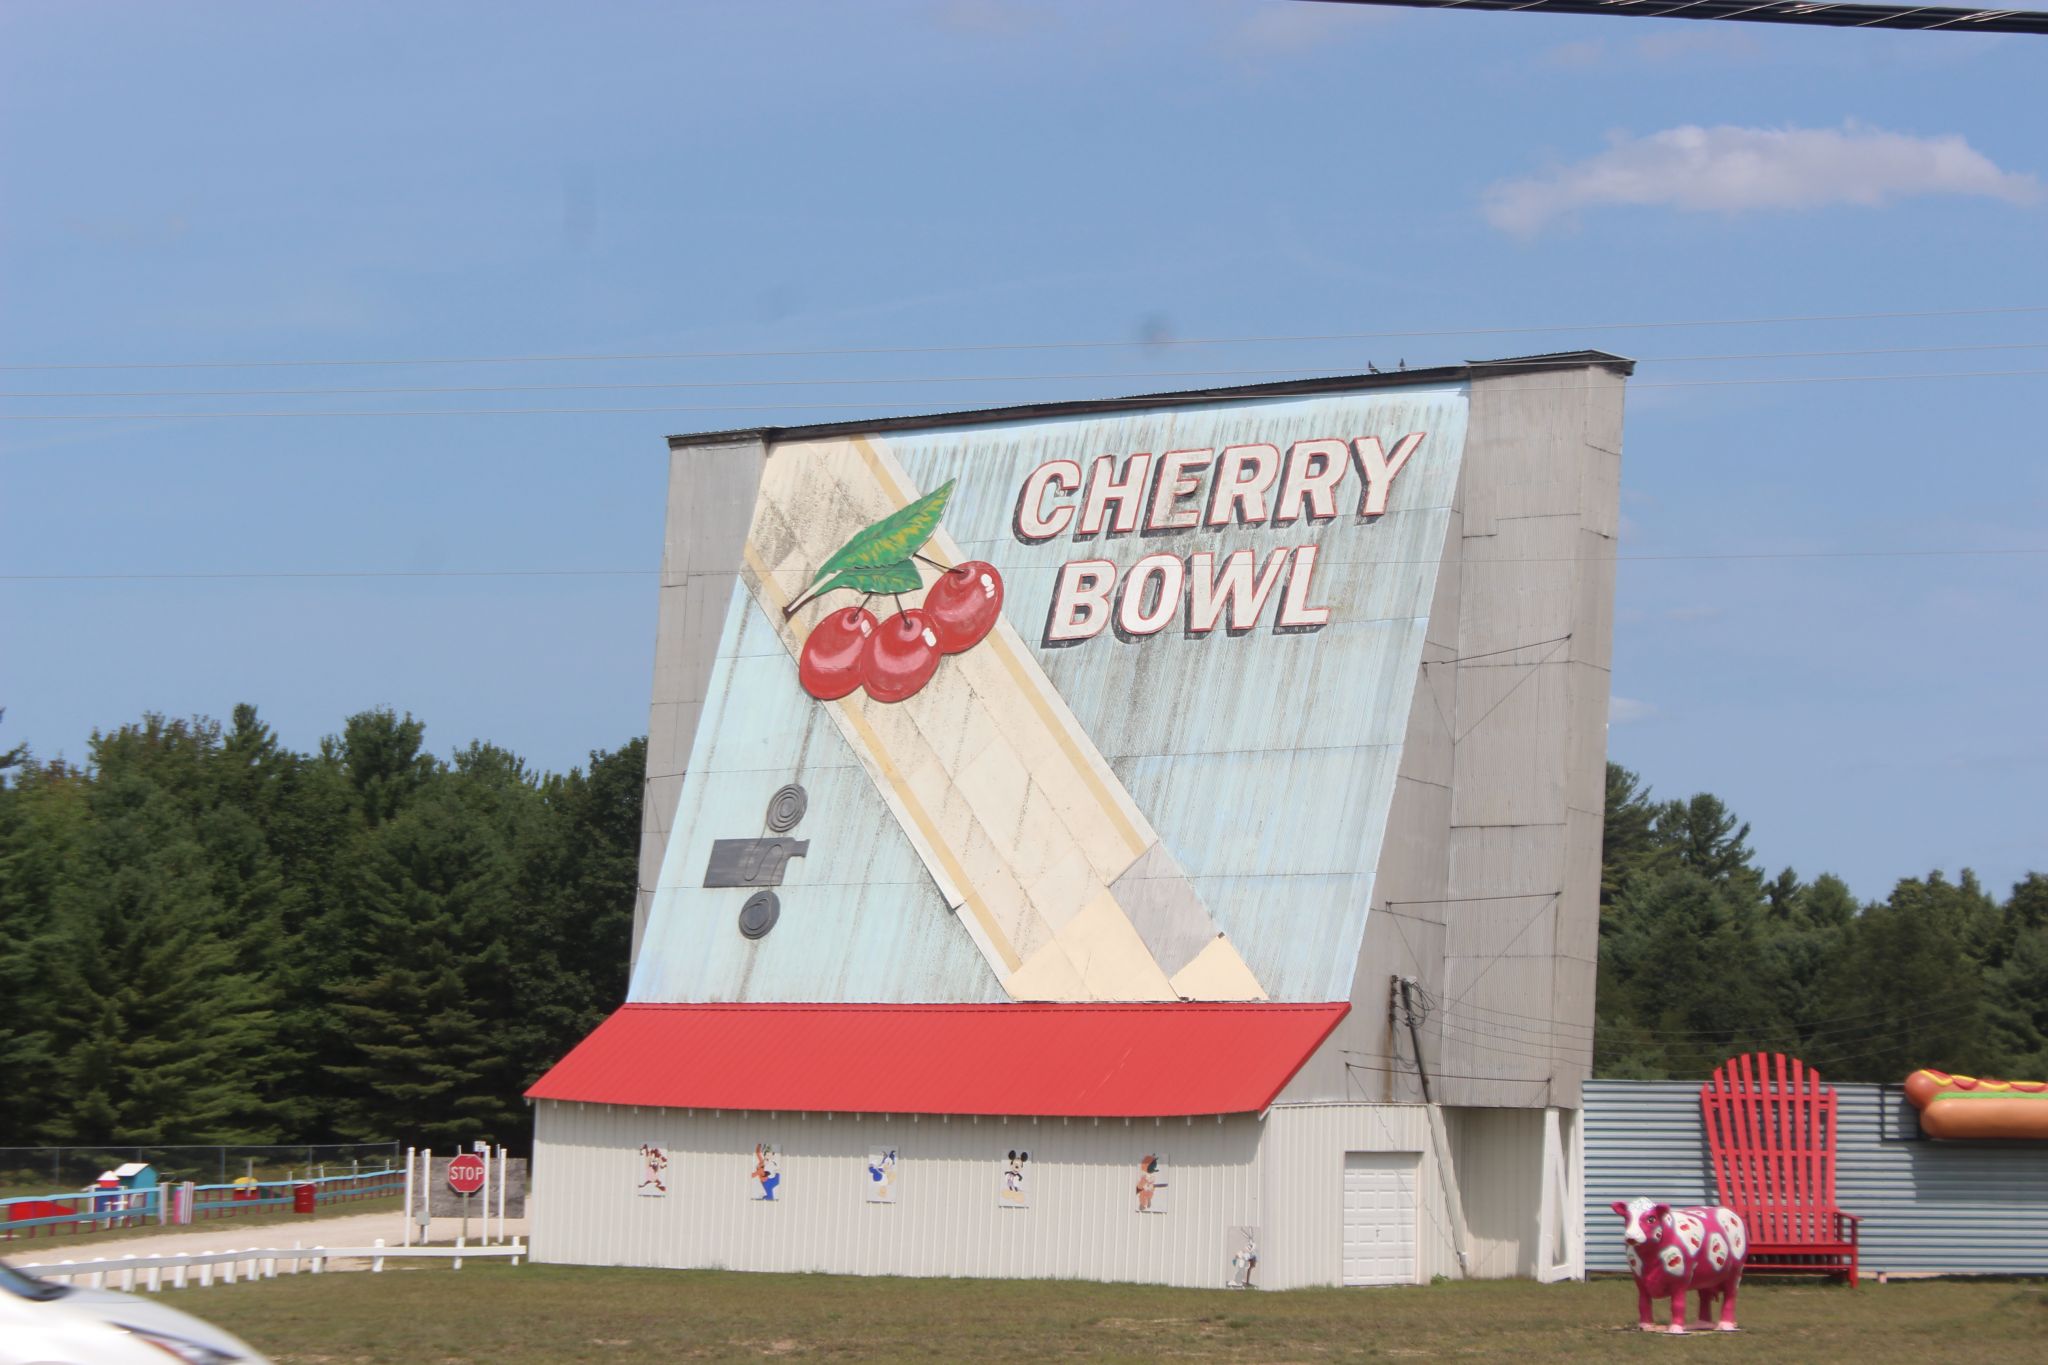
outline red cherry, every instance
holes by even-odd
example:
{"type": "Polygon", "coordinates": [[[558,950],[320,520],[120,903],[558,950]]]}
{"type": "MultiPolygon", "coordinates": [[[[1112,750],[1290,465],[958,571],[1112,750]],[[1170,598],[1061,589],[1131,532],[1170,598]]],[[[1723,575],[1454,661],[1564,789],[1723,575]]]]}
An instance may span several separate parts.
{"type": "Polygon", "coordinates": [[[904,610],[881,624],[867,640],[859,662],[867,693],[877,701],[888,703],[899,702],[918,692],[933,676],[941,656],[937,636],[927,612],[917,609],[904,610]]]}
{"type": "Polygon", "coordinates": [[[876,630],[876,617],[857,605],[834,611],[817,624],[804,643],[799,660],[799,681],[804,690],[818,700],[831,700],[846,696],[862,683],[862,653],[876,630]]]}
{"type": "Polygon", "coordinates": [[[978,643],[992,628],[1000,614],[1003,597],[1003,580],[996,569],[984,561],[966,561],[945,572],[928,590],[923,607],[933,622],[942,652],[949,654],[959,653],[978,643]]]}

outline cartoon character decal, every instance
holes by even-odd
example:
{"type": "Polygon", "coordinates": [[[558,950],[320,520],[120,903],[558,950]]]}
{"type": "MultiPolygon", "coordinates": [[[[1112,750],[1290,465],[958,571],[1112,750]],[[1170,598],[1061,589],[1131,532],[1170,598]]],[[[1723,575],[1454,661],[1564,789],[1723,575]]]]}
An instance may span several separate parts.
{"type": "Polygon", "coordinates": [[[1234,1229],[1233,1233],[1241,1233],[1243,1239],[1231,1256],[1232,1275],[1226,1283],[1226,1288],[1250,1288],[1258,1260],[1257,1244],[1253,1231],[1246,1229],[1234,1229]]]}
{"type": "Polygon", "coordinates": [[[896,1185],[898,1154],[895,1148],[869,1153],[866,1165],[865,1200],[870,1203],[893,1204],[896,1200],[896,1185]]]}
{"type": "Polygon", "coordinates": [[[1141,1158],[1136,1186],[1137,1210],[1140,1214],[1167,1212],[1161,1193],[1167,1189],[1169,1183],[1165,1178],[1164,1162],[1162,1157],[1156,1154],[1147,1154],[1141,1158]]]}
{"type": "Polygon", "coordinates": [[[779,1154],[772,1145],[761,1143],[756,1145],[756,1160],[749,1178],[760,1192],[753,1197],[758,1201],[775,1202],[782,1179],[779,1154]]]}
{"type": "Polygon", "coordinates": [[[997,1196],[998,1208],[1025,1209],[1030,1208],[1030,1188],[1028,1178],[1029,1152],[1020,1150],[1010,1150],[1002,1171],[997,1196]]]}
{"type": "Polygon", "coordinates": [[[644,1144],[639,1148],[644,1170],[636,1192],[643,1197],[662,1197],[668,1192],[664,1176],[669,1162],[664,1150],[660,1147],[650,1144],[644,1144]]]}

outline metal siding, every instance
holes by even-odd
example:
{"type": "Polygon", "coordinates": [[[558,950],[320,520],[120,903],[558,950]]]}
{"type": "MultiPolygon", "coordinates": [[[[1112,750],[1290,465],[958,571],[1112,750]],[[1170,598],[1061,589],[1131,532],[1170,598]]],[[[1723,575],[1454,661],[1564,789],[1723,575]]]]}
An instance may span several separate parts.
{"type": "Polygon", "coordinates": [[[1527,1277],[1536,1274],[1536,1250],[1545,1110],[1530,1108],[1446,1108],[1445,1114],[1468,1232],[1467,1245],[1470,1273],[1475,1278],[1527,1277]]]}
{"type": "MultiPolygon", "coordinates": [[[[1267,999],[1326,1000],[1348,996],[1461,464],[1468,404],[1464,385],[1436,383],[1352,393],[1143,408],[1091,415],[1051,414],[1026,424],[912,429],[874,440],[920,490],[958,479],[941,533],[960,555],[989,560],[1005,577],[1004,613],[1160,839],[1267,999]],[[1345,511],[1328,523],[1245,526],[1022,544],[1009,524],[1024,476],[1048,459],[1193,449],[1375,434],[1389,445],[1412,429],[1430,434],[1400,473],[1388,512],[1367,524],[1345,511]],[[1061,563],[1099,554],[1126,568],[1142,553],[1268,551],[1316,542],[1316,595],[1335,618],[1316,634],[1197,638],[1171,630],[1132,645],[1105,635],[1072,648],[1046,649],[1038,637],[1061,563]]],[[[891,869],[916,868],[881,802],[839,789],[866,775],[821,708],[801,694],[786,650],[744,587],[731,596],[689,762],[631,998],[638,1000],[988,1000],[1004,992],[928,874],[880,901],[863,894],[851,853],[882,846],[891,869]],[[739,941],[728,922],[746,893],[703,890],[701,861],[711,838],[750,835],[754,804],[793,773],[835,789],[794,836],[813,839],[811,855],[790,865],[782,926],[758,944],[739,941]]],[[[812,446],[775,440],[767,468],[784,481],[820,456],[812,446]]],[[[671,612],[657,647],[664,660],[686,632],[671,612]]],[[[1338,488],[1341,509],[1361,493],[1354,470],[1338,488]]],[[[788,505],[825,516],[833,504],[822,495],[788,505]]],[[[671,536],[688,510],[671,499],[671,536]]],[[[942,804],[932,812],[944,830],[955,812],[942,804]]]]}
{"type": "MultiPolygon", "coordinates": [[[[1837,1204],[1861,1217],[1862,1272],[2048,1274],[2048,1145],[1917,1141],[1917,1125],[1902,1091],[1873,1084],[1833,1083],[1838,1097],[1837,1204]]],[[[1585,1085],[1587,1257],[1590,1270],[1626,1269],[1612,1201],[1644,1194],[1678,1203],[1713,1203],[1714,1175],[1698,1104],[1699,1083],[1598,1080],[1585,1085]]]]}
{"type": "MultiPolygon", "coordinates": [[[[1351,1152],[1409,1153],[1417,1157],[1418,1280],[1461,1276],[1426,1105],[1277,1105],[1264,1116],[1145,1120],[726,1113],[543,1100],[536,1102],[534,1258],[557,1263],[903,1275],[1076,1278],[1206,1287],[1223,1283],[1239,1229],[1254,1229],[1259,1243],[1258,1287],[1282,1289],[1342,1283],[1345,1156],[1351,1152]],[[1171,1212],[1147,1216],[1133,1212],[1136,1163],[1146,1152],[1164,1152],[1174,1181],[1171,1212]],[[900,1203],[883,1207],[863,1202],[862,1169],[869,1150],[892,1145],[902,1154],[900,1203]],[[1019,1212],[994,1206],[1000,1159],[1013,1146],[1032,1151],[1034,1207],[1019,1212]],[[779,1145],[785,1179],[773,1208],[748,1198],[747,1174],[757,1140],[779,1145]],[[634,1193],[641,1143],[663,1145],[670,1155],[668,1196],[647,1200],[634,1193]]],[[[1448,1112],[1468,1216],[1474,1223],[1474,1277],[1526,1274],[1534,1228],[1542,1114],[1448,1112]]]]}
{"type": "MultiPolygon", "coordinates": [[[[1465,436],[1465,394],[1459,386],[1196,408],[1181,407],[984,430],[906,433],[890,438],[891,449],[923,487],[955,471],[962,439],[972,443],[955,501],[964,511],[953,532],[963,551],[994,562],[1012,585],[1004,609],[1035,642],[1060,562],[1096,553],[1125,567],[1140,553],[1271,549],[1312,540],[1323,545],[1315,582],[1334,622],[1311,637],[1192,638],[1171,629],[1132,648],[1106,635],[1077,648],[1039,650],[1040,663],[1180,863],[1203,902],[1274,999],[1323,1000],[1347,997],[1372,887],[1465,436]],[[1346,515],[1312,528],[1268,525],[1021,546],[1009,532],[1020,473],[1055,458],[1073,458],[1086,470],[1096,455],[1272,442],[1284,453],[1299,438],[1425,430],[1432,434],[1400,474],[1390,511],[1366,527],[1346,515]]],[[[1345,483],[1339,497],[1356,497],[1356,482],[1345,483]]]]}
{"type": "Polygon", "coordinates": [[[1368,927],[1352,981],[1353,1014],[1287,1093],[1289,1099],[1336,1097],[1349,1085],[1390,1098],[1418,1098],[1412,1064],[1388,1054],[1385,997],[1389,975],[1415,975],[1441,1007],[1425,1024],[1422,1045],[1437,1099],[1452,1106],[1572,1106],[1588,1069],[1613,588],[1612,565],[1623,389],[1620,376],[1585,368],[1575,372],[1475,379],[1465,460],[1444,548],[1380,866],[1370,892],[1378,919],[1368,927]]]}
{"type": "Polygon", "coordinates": [[[645,799],[631,960],[637,963],[685,771],[723,622],[730,588],[737,578],[747,513],[753,502],[766,447],[759,438],[742,438],[671,451],[663,560],[648,737],[645,799]]]}
{"type": "Polygon", "coordinates": [[[1257,1225],[1259,1121],[1251,1116],[1130,1121],[715,1113],[540,1101],[536,1117],[536,1187],[543,1191],[531,1234],[534,1260],[553,1263],[928,1276],[1069,1278],[1216,1287],[1229,1278],[1230,1229],[1257,1225]],[[1165,1153],[1173,1185],[1170,1212],[1141,1215],[1134,1210],[1137,1164],[1148,1153],[1165,1153]],[[998,1209],[995,1194],[1004,1153],[1018,1147],[1031,1151],[1032,1208],[998,1209]],[[878,1206],[864,1202],[865,1157],[876,1147],[895,1147],[900,1154],[898,1203],[878,1206]],[[758,1140],[780,1147],[784,1179],[773,1205],[748,1198],[753,1147],[758,1140]],[[670,1156],[668,1195],[646,1199],[635,1194],[642,1143],[662,1144],[670,1156]]]}
{"type": "Polygon", "coordinates": [[[1259,1283],[1267,1290],[1339,1285],[1342,1281],[1344,1164],[1346,1152],[1404,1152],[1418,1154],[1418,1197],[1420,1205],[1418,1277],[1425,1284],[1435,1275],[1459,1276],[1438,1163],[1433,1151],[1426,1105],[1284,1104],[1269,1110],[1260,1154],[1262,1177],[1259,1283]]]}

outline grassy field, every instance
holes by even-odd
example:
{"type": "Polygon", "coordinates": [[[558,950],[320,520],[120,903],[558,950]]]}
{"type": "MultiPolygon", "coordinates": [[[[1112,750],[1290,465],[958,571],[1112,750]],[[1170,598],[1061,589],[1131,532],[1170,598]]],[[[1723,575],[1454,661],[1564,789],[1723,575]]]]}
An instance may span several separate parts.
{"type": "Polygon", "coordinates": [[[1286,1362],[1380,1359],[1640,1360],[1681,1356],[1725,1362],[2004,1362],[2048,1358],[2048,1288],[2035,1281],[1921,1281],[1860,1288],[1757,1282],[1741,1292],[1742,1334],[1648,1338],[1634,1332],[1634,1287],[1623,1279],[1548,1286],[1519,1282],[1477,1282],[1406,1289],[1237,1293],[1067,1282],[887,1279],[497,1265],[284,1279],[184,1292],[173,1301],[240,1333],[285,1365],[536,1365],[559,1362],[644,1363],[769,1357],[842,1361],[1192,1360],[1286,1362]]]}

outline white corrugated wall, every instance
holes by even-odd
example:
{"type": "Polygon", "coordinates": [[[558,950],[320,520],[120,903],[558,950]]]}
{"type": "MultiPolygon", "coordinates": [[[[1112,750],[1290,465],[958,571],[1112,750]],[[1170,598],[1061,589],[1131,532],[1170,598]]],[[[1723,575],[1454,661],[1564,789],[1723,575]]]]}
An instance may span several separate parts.
{"type": "Polygon", "coordinates": [[[1448,1108],[1444,1111],[1468,1230],[1467,1248],[1471,1278],[1527,1277],[1536,1275],[1536,1249],[1545,1113],[1544,1109],[1448,1108]]]}
{"type": "Polygon", "coordinates": [[[534,1180],[540,1197],[533,1233],[534,1260],[553,1262],[927,1276],[1052,1277],[1216,1287],[1229,1276],[1229,1229],[1256,1224],[1258,1123],[1252,1116],[1164,1120],[988,1118],[711,1113],[542,1101],[538,1106],[534,1180]],[[1166,1213],[1143,1215],[1134,1210],[1138,1162],[1163,1153],[1171,1186],[1166,1213]],[[1032,1204],[1028,1211],[998,1208],[997,1194],[1006,1153],[1028,1150],[1032,1204]],[[865,1203],[867,1157],[882,1147],[899,1151],[898,1203],[865,1203]],[[773,1204],[753,1199],[752,1154],[757,1141],[779,1148],[783,1178],[773,1204]],[[670,1157],[666,1197],[640,1197],[641,1144],[661,1145],[670,1157]]]}
{"type": "Polygon", "coordinates": [[[1276,1105],[1268,1114],[1261,1158],[1263,1164],[1259,1280],[1264,1288],[1280,1289],[1339,1284],[1341,1280],[1344,1157],[1347,1152],[1404,1152],[1418,1154],[1418,1274],[1425,1283],[1435,1274],[1457,1275],[1440,1173],[1432,1150],[1427,1105],[1327,1104],[1276,1105]]]}
{"type": "MultiPolygon", "coordinates": [[[[1418,1167],[1418,1278],[1459,1275],[1452,1221],[1426,1105],[1330,1104],[1277,1105],[1264,1117],[1119,1120],[719,1113],[541,1101],[536,1113],[534,1260],[560,1263],[1004,1278],[1057,1277],[1199,1286],[1222,1285],[1247,1228],[1259,1238],[1258,1286],[1288,1288],[1341,1283],[1343,1175],[1346,1152],[1415,1153],[1418,1167]],[[1136,1164],[1148,1152],[1164,1155],[1171,1186],[1165,1214],[1135,1212],[1136,1164]],[[1031,1152],[1032,1208],[999,1209],[996,1196],[1005,1155],[1014,1148],[1031,1152]],[[867,1157],[885,1147],[899,1151],[898,1203],[865,1203],[867,1157]],[[761,1201],[749,1176],[756,1141],[779,1148],[783,1178],[775,1203],[761,1201]],[[660,1146],[669,1156],[664,1197],[639,1195],[642,1143],[660,1146]]],[[[1541,1169],[1542,1111],[1449,1110],[1446,1127],[1468,1223],[1471,1275],[1489,1278],[1531,1273],[1541,1169]]]]}

